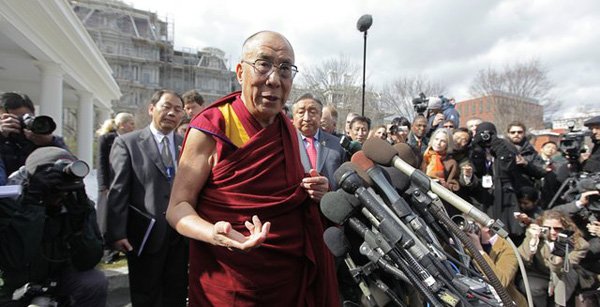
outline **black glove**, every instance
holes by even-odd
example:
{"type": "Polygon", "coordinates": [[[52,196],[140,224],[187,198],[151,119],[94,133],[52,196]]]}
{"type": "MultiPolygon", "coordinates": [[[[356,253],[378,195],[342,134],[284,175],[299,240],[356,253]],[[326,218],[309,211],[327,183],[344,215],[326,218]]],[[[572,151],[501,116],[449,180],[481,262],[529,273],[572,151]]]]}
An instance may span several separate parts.
{"type": "Polygon", "coordinates": [[[554,243],[554,248],[551,254],[556,256],[563,257],[563,258],[574,249],[574,245],[571,234],[574,232],[566,230],[562,232],[561,233],[558,238],[554,243]]]}
{"type": "Polygon", "coordinates": [[[25,191],[24,196],[30,198],[40,201],[39,202],[44,200],[47,196],[57,192],[56,188],[63,182],[63,173],[48,167],[48,168],[37,170],[34,174],[29,177],[24,185],[25,191]]]}
{"type": "Polygon", "coordinates": [[[85,191],[83,187],[71,193],[64,201],[64,205],[67,211],[71,226],[74,231],[80,231],[83,227],[85,221],[89,214],[92,209],[92,207],[85,191]]]}

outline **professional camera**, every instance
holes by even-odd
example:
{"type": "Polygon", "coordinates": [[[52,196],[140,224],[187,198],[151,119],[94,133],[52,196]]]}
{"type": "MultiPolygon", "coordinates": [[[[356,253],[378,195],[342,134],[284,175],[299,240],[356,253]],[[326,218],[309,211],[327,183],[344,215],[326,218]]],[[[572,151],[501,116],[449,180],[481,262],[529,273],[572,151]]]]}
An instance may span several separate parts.
{"type": "Polygon", "coordinates": [[[349,137],[345,135],[340,138],[340,144],[343,149],[347,152],[350,158],[353,154],[362,149],[362,145],[358,142],[356,141],[352,141],[350,137],[349,137]]]}
{"type": "Polygon", "coordinates": [[[78,189],[84,186],[83,179],[89,172],[89,167],[87,163],[81,160],[77,160],[73,161],[63,159],[59,159],[51,166],[54,171],[62,172],[64,180],[57,188],[58,190],[63,191],[73,191],[78,189]]]}
{"type": "Polygon", "coordinates": [[[56,128],[56,124],[52,118],[48,116],[35,116],[31,114],[27,113],[19,118],[20,122],[21,128],[31,130],[35,134],[40,134],[44,135],[51,134],[56,128]]]}
{"type": "Polygon", "coordinates": [[[412,103],[413,103],[413,107],[416,113],[420,114],[424,114],[425,112],[428,108],[429,99],[425,96],[425,94],[421,92],[419,95],[419,97],[413,98],[412,103]]]}
{"type": "Polygon", "coordinates": [[[472,220],[468,219],[461,215],[455,215],[451,217],[451,219],[459,228],[465,232],[469,233],[478,234],[480,233],[480,229],[479,225],[472,220]]]}
{"type": "Polygon", "coordinates": [[[564,135],[559,144],[559,148],[562,154],[571,162],[580,160],[579,159],[582,151],[582,147],[584,143],[585,136],[589,134],[582,131],[574,129],[574,122],[568,122],[567,125],[569,131],[564,135]]]}

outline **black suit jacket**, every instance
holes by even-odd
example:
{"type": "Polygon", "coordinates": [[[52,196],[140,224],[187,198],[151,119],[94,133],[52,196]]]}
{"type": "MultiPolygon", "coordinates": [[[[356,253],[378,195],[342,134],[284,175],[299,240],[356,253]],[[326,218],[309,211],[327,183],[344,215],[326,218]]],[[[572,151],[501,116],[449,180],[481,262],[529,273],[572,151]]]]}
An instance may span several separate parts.
{"type": "Polygon", "coordinates": [[[98,161],[97,172],[98,190],[101,191],[109,188],[110,186],[112,177],[110,165],[110,154],[111,148],[116,137],[117,137],[117,133],[113,131],[100,135],[98,138],[98,161]]]}
{"type": "MultiPolygon", "coordinates": [[[[132,211],[129,207],[130,205],[155,218],[156,222],[144,249],[144,253],[153,253],[160,249],[165,240],[167,231],[173,231],[168,224],[165,216],[170,196],[172,178],[168,177],[155,140],[149,127],[122,135],[115,139],[110,155],[110,160],[114,175],[108,195],[107,242],[113,242],[125,238],[143,238],[145,229],[142,217],[132,211]]],[[[179,152],[183,140],[181,136],[175,134],[175,144],[176,152],[179,152]]],[[[130,242],[135,246],[137,242],[130,242]]]]}
{"type": "MultiPolygon", "coordinates": [[[[328,178],[332,190],[338,189],[334,177],[334,173],[341,164],[345,162],[346,156],[345,152],[340,144],[340,139],[320,129],[319,136],[319,147],[317,153],[317,171],[321,174],[328,178]]],[[[310,161],[304,145],[301,132],[297,130],[298,134],[301,161],[306,173],[310,172],[311,166],[310,161]]]]}

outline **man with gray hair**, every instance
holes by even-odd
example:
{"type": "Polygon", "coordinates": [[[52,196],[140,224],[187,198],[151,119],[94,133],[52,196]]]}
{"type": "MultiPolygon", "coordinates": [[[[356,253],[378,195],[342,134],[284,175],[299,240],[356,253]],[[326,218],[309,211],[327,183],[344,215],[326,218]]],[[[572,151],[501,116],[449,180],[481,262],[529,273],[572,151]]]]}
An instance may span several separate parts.
{"type": "Polygon", "coordinates": [[[338,113],[336,109],[333,105],[328,105],[324,107],[323,108],[322,115],[320,125],[321,123],[321,128],[326,132],[331,134],[335,136],[339,136],[337,134],[337,125],[338,113]]]}

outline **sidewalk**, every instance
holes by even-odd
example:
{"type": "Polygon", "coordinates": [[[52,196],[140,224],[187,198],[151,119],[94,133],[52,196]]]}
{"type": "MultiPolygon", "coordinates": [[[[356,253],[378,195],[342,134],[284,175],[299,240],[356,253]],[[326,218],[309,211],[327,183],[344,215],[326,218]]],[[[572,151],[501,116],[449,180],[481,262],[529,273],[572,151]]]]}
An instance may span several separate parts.
{"type": "Polygon", "coordinates": [[[106,266],[102,265],[100,266],[100,270],[104,272],[109,282],[108,291],[107,307],[122,307],[131,306],[130,301],[129,292],[128,269],[126,263],[123,265],[115,267],[111,265],[106,266]]]}

